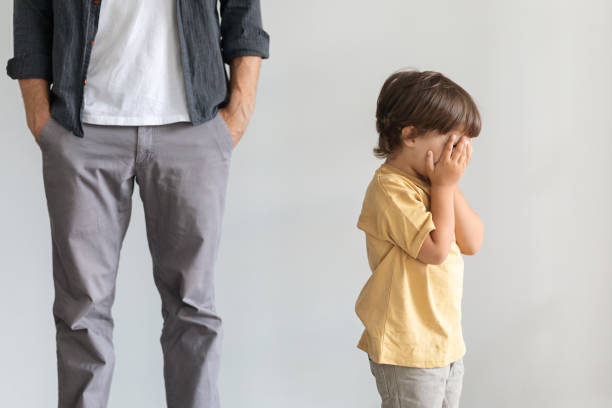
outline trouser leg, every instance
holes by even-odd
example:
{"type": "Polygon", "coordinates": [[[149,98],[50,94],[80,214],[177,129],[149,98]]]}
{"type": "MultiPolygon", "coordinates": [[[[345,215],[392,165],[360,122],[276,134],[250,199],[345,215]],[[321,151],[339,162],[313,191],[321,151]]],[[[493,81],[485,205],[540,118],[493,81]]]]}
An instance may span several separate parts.
{"type": "Polygon", "coordinates": [[[449,365],[443,367],[429,368],[408,367],[386,364],[379,364],[369,359],[371,371],[376,380],[377,388],[381,397],[381,408],[442,408],[445,394],[446,380],[449,374],[449,365]]]}
{"type": "Polygon", "coordinates": [[[219,406],[217,383],[221,349],[222,321],[215,309],[214,284],[214,270],[220,238],[232,148],[231,136],[221,117],[217,117],[197,126],[184,122],[139,128],[136,179],[145,211],[149,247],[152,255],[154,280],[162,301],[163,326],[160,341],[164,358],[164,376],[168,408],[211,408],[219,406]]]}
{"type": "Polygon", "coordinates": [[[55,321],[58,379],[58,408],[98,408],[107,406],[114,364],[114,354],[112,338],[113,324],[111,309],[115,295],[115,282],[120,250],[130,217],[133,186],[132,162],[135,133],[126,128],[113,130],[107,127],[84,125],[85,138],[77,138],[52,118],[46,124],[40,140],[43,159],[43,178],[51,229],[54,290],[53,316],[55,321]]]}
{"type": "Polygon", "coordinates": [[[462,358],[450,364],[450,372],[446,384],[446,388],[443,408],[459,408],[459,403],[462,390],[464,371],[464,365],[463,358],[462,358]]]}

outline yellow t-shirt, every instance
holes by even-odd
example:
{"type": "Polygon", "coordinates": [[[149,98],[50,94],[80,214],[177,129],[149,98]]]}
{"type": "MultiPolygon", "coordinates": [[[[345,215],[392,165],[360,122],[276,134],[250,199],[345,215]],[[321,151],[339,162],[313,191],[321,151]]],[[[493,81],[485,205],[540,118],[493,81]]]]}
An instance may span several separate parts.
{"type": "Polygon", "coordinates": [[[378,168],[367,189],[357,227],[365,232],[368,259],[372,274],[361,291],[355,305],[355,310],[365,328],[357,347],[369,354],[370,358],[377,363],[427,368],[444,366],[464,356],[466,351],[461,328],[461,307],[464,263],[453,233],[453,240],[447,259],[440,265],[426,264],[416,259],[421,246],[429,232],[435,229],[429,202],[430,186],[427,182],[385,163],[378,168]]]}

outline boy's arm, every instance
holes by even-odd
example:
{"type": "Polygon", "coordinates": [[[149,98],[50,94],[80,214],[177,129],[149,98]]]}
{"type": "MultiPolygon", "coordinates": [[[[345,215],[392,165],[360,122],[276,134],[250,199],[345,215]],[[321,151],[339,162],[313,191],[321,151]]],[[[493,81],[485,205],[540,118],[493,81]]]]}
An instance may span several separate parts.
{"type": "Polygon", "coordinates": [[[465,198],[462,194],[457,186],[454,192],[455,233],[456,242],[463,254],[472,255],[476,253],[480,248],[482,244],[484,236],[484,226],[482,221],[478,215],[470,206],[465,198]]]}
{"type": "Polygon", "coordinates": [[[426,160],[427,176],[431,182],[430,195],[430,209],[435,226],[435,230],[431,231],[425,239],[419,251],[417,259],[424,263],[433,264],[442,264],[448,256],[451,244],[452,235],[455,228],[455,219],[454,196],[457,183],[462,175],[469,159],[468,142],[462,137],[455,150],[453,144],[458,138],[453,133],[447,140],[440,158],[438,164],[434,164],[432,151],[428,152],[426,160]]]}
{"type": "Polygon", "coordinates": [[[452,186],[432,186],[430,190],[431,211],[434,224],[436,228],[429,233],[425,239],[418,254],[417,259],[426,264],[440,264],[444,262],[448,255],[450,249],[452,234],[455,227],[455,219],[453,201],[454,190],[452,186]]]}

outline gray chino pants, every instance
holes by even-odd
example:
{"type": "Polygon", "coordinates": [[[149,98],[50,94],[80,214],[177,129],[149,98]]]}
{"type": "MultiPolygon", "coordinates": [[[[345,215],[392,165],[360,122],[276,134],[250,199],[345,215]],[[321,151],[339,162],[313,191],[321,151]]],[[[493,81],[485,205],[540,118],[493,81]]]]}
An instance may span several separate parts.
{"type": "Polygon", "coordinates": [[[375,378],[377,387],[382,401],[381,408],[458,408],[462,387],[464,371],[463,358],[442,367],[428,368],[407,367],[387,364],[378,364],[368,358],[371,372],[375,378]]]}
{"type": "Polygon", "coordinates": [[[75,137],[52,117],[46,122],[39,138],[43,164],[43,177],[51,230],[54,289],[53,315],[56,328],[59,408],[96,408],[107,407],[114,364],[112,304],[115,296],[115,284],[121,247],[130,219],[134,181],[138,183],[145,214],[148,243],[153,263],[153,279],[161,297],[163,324],[160,341],[164,359],[164,378],[168,408],[215,408],[219,406],[217,383],[222,337],[221,317],[216,313],[213,280],[215,263],[220,237],[230,162],[233,149],[230,132],[219,114],[214,119],[195,126],[188,121],[156,126],[113,126],[84,124],[84,138],[75,137]]]}

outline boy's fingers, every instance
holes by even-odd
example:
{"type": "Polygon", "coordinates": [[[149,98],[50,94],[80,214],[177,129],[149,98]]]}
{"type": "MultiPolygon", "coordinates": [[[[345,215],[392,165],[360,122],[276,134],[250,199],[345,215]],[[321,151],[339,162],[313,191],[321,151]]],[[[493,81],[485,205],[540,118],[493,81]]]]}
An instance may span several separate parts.
{"type": "Polygon", "coordinates": [[[471,139],[468,143],[468,151],[467,160],[467,164],[469,164],[471,158],[472,150],[472,144],[471,139]]]}
{"type": "Polygon", "coordinates": [[[455,134],[451,134],[448,139],[445,146],[444,156],[448,159],[451,159],[451,155],[453,150],[453,145],[456,139],[456,135],[455,134]]]}
{"type": "Polygon", "coordinates": [[[428,151],[426,155],[426,168],[428,172],[428,176],[434,170],[433,157],[433,153],[430,151],[428,151]]]}
{"type": "Polygon", "coordinates": [[[462,165],[466,165],[467,164],[468,150],[467,146],[463,146],[465,147],[462,149],[461,155],[459,159],[459,163],[462,165]]]}
{"type": "Polygon", "coordinates": [[[461,141],[456,145],[458,146],[454,149],[452,158],[458,161],[464,152],[465,150],[465,144],[461,141]]]}
{"type": "Polygon", "coordinates": [[[465,146],[464,160],[464,164],[467,166],[468,162],[469,163],[471,147],[471,142],[468,140],[465,146]]]}

